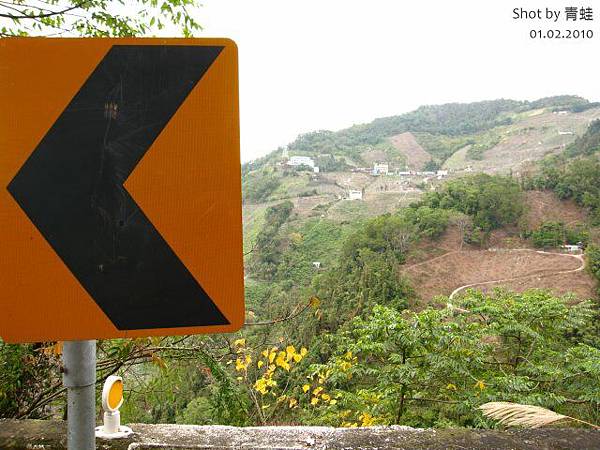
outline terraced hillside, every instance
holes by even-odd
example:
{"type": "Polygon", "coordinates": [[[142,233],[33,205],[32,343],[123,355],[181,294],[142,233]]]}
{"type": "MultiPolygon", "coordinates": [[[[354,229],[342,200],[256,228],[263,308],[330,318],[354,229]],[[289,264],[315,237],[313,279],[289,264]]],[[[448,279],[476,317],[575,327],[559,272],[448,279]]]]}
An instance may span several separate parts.
{"type": "Polygon", "coordinates": [[[460,170],[470,167],[477,171],[506,173],[508,171],[518,172],[523,164],[540,159],[549,154],[557,154],[563,151],[578,135],[582,135],[592,121],[600,118],[600,108],[594,108],[578,113],[572,113],[567,111],[555,112],[548,110],[535,110],[519,116],[519,120],[510,125],[499,127],[493,130],[497,143],[483,150],[474,156],[469,157],[469,153],[476,144],[469,144],[457,151],[444,162],[443,167],[452,170],[460,170]]]}

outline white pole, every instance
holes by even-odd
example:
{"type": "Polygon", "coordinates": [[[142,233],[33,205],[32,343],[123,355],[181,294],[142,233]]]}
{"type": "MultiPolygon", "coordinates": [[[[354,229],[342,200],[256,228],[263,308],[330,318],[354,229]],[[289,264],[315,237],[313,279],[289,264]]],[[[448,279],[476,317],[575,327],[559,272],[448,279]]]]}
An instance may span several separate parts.
{"type": "Polygon", "coordinates": [[[67,446],[68,450],[95,450],[95,426],[96,422],[95,405],[96,359],[96,341],[91,339],[86,341],[68,341],[64,343],[63,352],[63,382],[67,390],[67,413],[68,425],[67,446]]]}

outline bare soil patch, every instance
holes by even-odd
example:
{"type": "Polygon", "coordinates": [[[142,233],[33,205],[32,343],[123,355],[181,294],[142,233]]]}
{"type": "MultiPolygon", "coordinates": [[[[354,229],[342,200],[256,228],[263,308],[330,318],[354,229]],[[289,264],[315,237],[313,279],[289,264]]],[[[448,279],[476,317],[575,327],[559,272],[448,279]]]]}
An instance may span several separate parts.
{"type": "Polygon", "coordinates": [[[406,156],[408,167],[412,170],[422,170],[425,164],[432,159],[430,154],[419,144],[413,134],[409,132],[407,132],[391,137],[390,139],[392,143],[400,152],[406,156]]]}
{"type": "Polygon", "coordinates": [[[531,250],[517,250],[499,249],[497,250],[472,250],[454,251],[416,265],[406,267],[403,272],[411,281],[419,297],[427,304],[437,295],[448,295],[459,287],[470,284],[488,282],[493,280],[516,279],[512,281],[492,283],[472,288],[486,290],[502,286],[512,290],[521,291],[531,288],[546,288],[552,290],[557,296],[571,292],[581,298],[590,298],[593,294],[595,283],[584,270],[565,274],[556,274],[560,272],[575,270],[581,267],[581,261],[573,257],[559,254],[541,254],[531,250]]]}
{"type": "Polygon", "coordinates": [[[579,223],[584,223],[587,219],[585,211],[581,208],[572,200],[559,200],[554,193],[549,191],[529,191],[525,193],[527,207],[526,218],[529,229],[537,228],[543,221],[557,221],[572,225],[579,223]]]}
{"type": "Polygon", "coordinates": [[[370,167],[377,162],[385,162],[388,158],[384,150],[371,149],[361,153],[361,157],[364,162],[370,167]]]}

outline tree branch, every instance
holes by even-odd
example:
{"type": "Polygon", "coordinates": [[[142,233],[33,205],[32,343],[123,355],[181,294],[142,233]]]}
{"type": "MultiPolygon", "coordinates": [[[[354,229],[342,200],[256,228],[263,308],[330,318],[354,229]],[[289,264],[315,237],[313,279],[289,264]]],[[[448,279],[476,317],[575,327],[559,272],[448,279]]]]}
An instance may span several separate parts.
{"type": "MultiPolygon", "coordinates": [[[[1,17],[12,19],[37,19],[46,18],[58,15],[61,15],[73,10],[80,8],[90,0],[82,0],[82,1],[72,6],[59,11],[51,11],[46,13],[34,14],[29,15],[24,13],[20,11],[21,15],[7,14],[0,14],[0,18],[1,17]]],[[[13,7],[12,9],[17,9],[13,7]]]]}

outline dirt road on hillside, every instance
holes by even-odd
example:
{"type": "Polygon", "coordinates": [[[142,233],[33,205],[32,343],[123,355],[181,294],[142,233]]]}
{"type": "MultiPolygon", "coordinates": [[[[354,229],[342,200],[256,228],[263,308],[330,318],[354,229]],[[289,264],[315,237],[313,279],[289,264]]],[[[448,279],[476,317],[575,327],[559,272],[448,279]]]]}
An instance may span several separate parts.
{"type": "MultiPolygon", "coordinates": [[[[500,279],[481,282],[472,283],[461,286],[457,288],[450,294],[449,299],[453,299],[455,295],[467,288],[492,284],[510,282],[534,277],[543,278],[564,274],[579,272],[585,269],[585,262],[582,254],[577,255],[551,252],[539,251],[528,249],[512,249],[506,251],[511,252],[526,251],[541,254],[545,254],[577,259],[580,263],[580,266],[574,269],[552,272],[554,273],[538,274],[531,274],[509,278],[500,279]]],[[[497,251],[495,250],[487,250],[490,251],[497,251]]]]}

